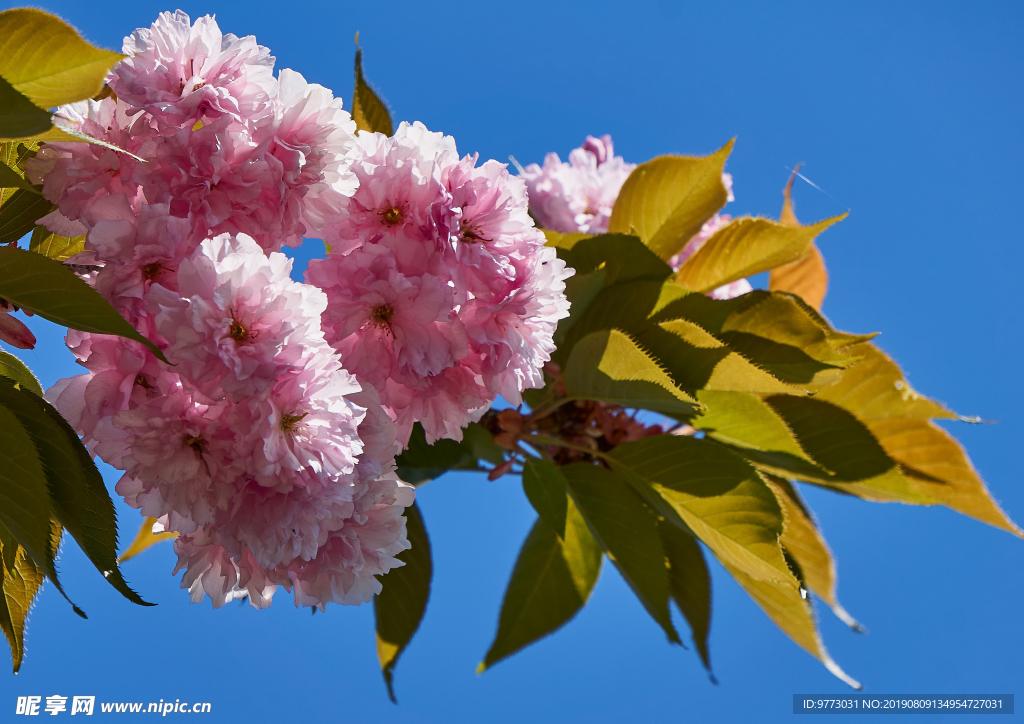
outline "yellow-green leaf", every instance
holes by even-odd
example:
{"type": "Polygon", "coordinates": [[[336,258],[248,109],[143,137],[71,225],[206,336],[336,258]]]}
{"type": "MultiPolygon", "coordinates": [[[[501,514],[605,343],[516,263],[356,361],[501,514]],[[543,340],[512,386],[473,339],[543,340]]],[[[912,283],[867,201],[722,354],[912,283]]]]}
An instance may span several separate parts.
{"type": "Polygon", "coordinates": [[[787,227],[767,219],[746,217],[734,220],[718,231],[695,253],[687,259],[676,275],[676,281],[698,292],[708,292],[724,284],[765,271],[800,259],[806,254],[813,239],[831,225],[845,218],[845,214],[808,226],[795,228],[787,227]]]}
{"type": "Polygon", "coordinates": [[[684,436],[658,435],[619,445],[610,453],[609,460],[614,470],[625,476],[652,506],[667,519],[690,530],[713,551],[718,558],[735,566],[762,580],[787,579],[791,576],[778,540],[783,528],[783,516],[775,496],[753,468],[745,461],[717,443],[684,436]]]}
{"type": "Polygon", "coordinates": [[[636,334],[637,342],[660,362],[679,387],[686,390],[698,390],[702,389],[765,392],[788,392],[796,389],[757,366],[695,323],[684,319],[668,320],[636,334]]]}
{"type": "Polygon", "coordinates": [[[377,652],[382,671],[391,701],[396,702],[393,683],[394,670],[400,656],[406,648],[420,625],[429,599],[432,575],[432,565],[430,543],[418,506],[414,504],[405,509],[407,536],[412,547],[396,556],[406,565],[391,570],[381,579],[382,589],[374,598],[377,652]]]}
{"type": "Polygon", "coordinates": [[[776,496],[784,514],[784,530],[780,538],[783,547],[797,568],[796,572],[804,587],[816,594],[830,607],[837,617],[854,630],[860,632],[865,631],[839,603],[836,593],[836,573],[832,554],[811,516],[810,512],[791,483],[775,476],[766,475],[764,479],[776,496]]]}
{"type": "Polygon", "coordinates": [[[35,597],[45,578],[43,571],[37,567],[26,553],[25,549],[16,543],[12,535],[0,523],[0,553],[4,561],[2,572],[2,591],[3,595],[0,599],[0,626],[11,648],[13,668],[13,673],[18,673],[24,657],[24,633],[28,615],[35,597]]]}
{"type": "Polygon", "coordinates": [[[96,48],[81,38],[75,29],[54,15],[32,8],[17,8],[0,13],[0,75],[41,108],[49,108],[93,97],[101,91],[107,71],[124,56],[114,52],[96,48]]]}
{"type": "Polygon", "coordinates": [[[670,585],[673,599],[690,626],[694,643],[706,669],[711,672],[708,642],[711,614],[711,581],[708,569],[699,545],[689,533],[662,519],[658,525],[669,569],[670,585]]]}
{"type": "Polygon", "coordinates": [[[503,599],[496,635],[483,661],[477,669],[478,673],[562,627],[578,613],[589,599],[598,578],[603,560],[601,550],[575,505],[570,499],[567,511],[565,535],[562,539],[541,518],[536,521],[521,549],[503,599]]]}
{"type": "Polygon", "coordinates": [[[30,250],[57,261],[63,261],[85,250],[85,235],[70,238],[59,235],[49,231],[43,226],[36,226],[32,234],[29,246],[30,250]]]}
{"type": "Polygon", "coordinates": [[[0,350],[0,376],[10,379],[41,397],[43,395],[43,391],[36,377],[23,362],[13,355],[4,351],[0,350]]]}
{"type": "Polygon", "coordinates": [[[831,657],[826,650],[818,632],[815,619],[809,603],[802,595],[795,580],[781,581],[760,581],[752,578],[741,570],[723,562],[725,568],[764,611],[774,623],[796,643],[824,664],[831,673],[855,689],[863,688],[858,682],[845,673],[831,657]]]}
{"type": "Polygon", "coordinates": [[[617,329],[591,333],[575,345],[565,369],[564,378],[567,396],[604,401],[628,407],[652,410],[678,418],[691,415],[697,407],[693,398],[677,387],[667,373],[627,335],[617,329]]]}
{"type": "Polygon", "coordinates": [[[352,101],[352,117],[356,124],[358,130],[382,133],[390,137],[393,133],[393,125],[391,117],[386,105],[368,84],[363,74],[361,49],[357,47],[355,58],[355,83],[352,101]]]}
{"type": "Polygon", "coordinates": [[[583,463],[572,463],[562,469],[573,499],[601,547],[613,562],[647,611],[662,628],[671,643],[681,643],[673,625],[669,608],[670,587],[665,555],[658,530],[656,517],[627,482],[608,469],[583,463]]]}
{"type": "Polygon", "coordinates": [[[861,343],[848,348],[849,353],[860,357],[860,361],[844,371],[838,381],[833,384],[814,388],[817,398],[841,406],[863,420],[894,417],[921,419],[934,418],[954,419],[958,416],[942,405],[919,394],[908,383],[899,367],[875,345],[868,343],[861,343]]]}
{"type": "Polygon", "coordinates": [[[121,564],[135,557],[154,545],[165,540],[171,540],[177,537],[178,533],[171,531],[163,531],[154,533],[153,527],[157,522],[156,518],[145,517],[136,536],[128,548],[118,557],[117,562],[121,564]]]}
{"type": "Polygon", "coordinates": [[[724,165],[732,149],[734,141],[729,141],[722,149],[705,157],[661,156],[639,165],[626,180],[616,200],[609,223],[609,233],[635,234],[659,257],[667,260],[680,251],[710,217],[725,205],[728,195],[721,179],[724,165]]]}
{"type": "Polygon", "coordinates": [[[810,474],[818,473],[817,468],[800,446],[792,432],[781,417],[759,397],[747,392],[707,390],[700,390],[695,395],[705,409],[689,421],[690,425],[704,432],[714,440],[743,449],[756,460],[796,468],[802,467],[810,474]]]}

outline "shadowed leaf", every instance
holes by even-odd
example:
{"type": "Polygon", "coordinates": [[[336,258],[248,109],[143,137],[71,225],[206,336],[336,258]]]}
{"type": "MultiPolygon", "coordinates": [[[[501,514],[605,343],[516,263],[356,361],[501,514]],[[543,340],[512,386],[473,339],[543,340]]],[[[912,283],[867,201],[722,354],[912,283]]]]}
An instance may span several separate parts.
{"type": "Polygon", "coordinates": [[[555,531],[540,518],[536,521],[521,549],[504,596],[496,636],[476,673],[481,673],[499,661],[555,631],[572,619],[587,602],[599,576],[602,562],[601,550],[571,499],[568,505],[564,538],[560,539],[555,531]]]}
{"type": "Polygon", "coordinates": [[[915,504],[929,504],[930,499],[911,484],[865,424],[848,411],[823,400],[786,395],[772,395],[765,400],[783,418],[809,456],[833,475],[823,478],[814,478],[792,470],[788,476],[828,486],[869,500],[882,501],[898,501],[915,504]]]}
{"type": "Polygon", "coordinates": [[[357,47],[355,58],[355,85],[352,100],[352,117],[356,124],[358,130],[382,133],[387,136],[393,135],[393,123],[389,112],[385,104],[368,84],[363,74],[361,49],[357,47]]]}
{"type": "Polygon", "coordinates": [[[576,344],[565,368],[564,378],[567,394],[572,397],[596,400],[656,411],[676,418],[690,416],[698,408],[692,397],[677,387],[667,373],[627,335],[617,329],[591,333],[576,344]]]}
{"type": "Polygon", "coordinates": [[[0,376],[10,379],[41,397],[43,395],[43,391],[37,379],[25,364],[15,356],[4,351],[0,350],[0,376]]]}
{"type": "Polygon", "coordinates": [[[684,319],[664,321],[638,333],[635,338],[642,348],[653,354],[680,388],[694,391],[703,389],[766,392],[788,392],[796,389],[757,366],[695,323],[684,319]]]}
{"type": "Polygon", "coordinates": [[[0,297],[59,325],[93,333],[118,335],[143,343],[162,361],[167,361],[160,349],[140,334],[98,293],[62,264],[31,252],[17,248],[3,247],[0,251],[0,297]]]}
{"type": "Polygon", "coordinates": [[[420,423],[416,423],[410,436],[408,447],[396,459],[398,475],[401,479],[414,485],[421,485],[437,477],[466,461],[469,452],[461,443],[448,439],[437,440],[433,445],[427,443],[424,430],[420,423]]]}
{"type": "Polygon", "coordinates": [[[765,480],[776,496],[784,514],[784,530],[779,539],[787,553],[797,566],[797,574],[804,587],[816,594],[830,607],[837,617],[854,630],[860,632],[865,631],[839,603],[836,594],[836,573],[832,555],[825,541],[811,517],[810,513],[795,489],[788,481],[774,476],[765,476],[765,480]]]}
{"type": "Polygon", "coordinates": [[[4,379],[0,379],[0,405],[14,413],[33,443],[41,461],[49,496],[50,513],[75,540],[107,581],[127,599],[139,605],[148,605],[125,583],[117,564],[117,527],[114,507],[92,458],[70,426],[51,405],[30,390],[22,389],[4,379]]]}
{"type": "Polygon", "coordinates": [[[0,187],[11,188],[19,188],[36,194],[40,194],[40,190],[25,180],[22,174],[16,171],[4,163],[0,163],[0,187]]]}
{"type": "Polygon", "coordinates": [[[659,257],[667,260],[680,251],[710,217],[725,205],[729,194],[721,180],[725,162],[731,152],[734,141],[729,141],[722,149],[705,157],[662,156],[641,164],[632,172],[623,185],[615,202],[608,228],[610,233],[635,234],[659,257]]]}
{"type": "Polygon", "coordinates": [[[929,420],[887,418],[866,420],[866,424],[888,454],[898,462],[913,489],[936,503],[1021,537],[1024,535],[1019,527],[1011,521],[994,500],[961,446],[950,434],[929,420]]]}
{"type": "Polygon", "coordinates": [[[523,466],[522,484],[526,495],[531,504],[542,520],[557,533],[559,537],[564,539],[568,504],[567,483],[560,469],[547,459],[528,457],[523,466]]]}
{"type": "Polygon", "coordinates": [[[788,467],[805,469],[808,474],[819,474],[819,469],[807,456],[782,418],[760,398],[752,394],[744,392],[701,390],[696,393],[697,398],[705,407],[704,411],[689,421],[692,426],[705,432],[711,438],[728,445],[736,446],[755,454],[753,458],[767,462],[778,461],[788,467]]]}
{"type": "Polygon", "coordinates": [[[35,229],[37,221],[55,208],[52,203],[34,191],[19,190],[0,204],[0,244],[4,244],[17,241],[35,229]]]}
{"type": "Polygon", "coordinates": [[[791,575],[778,542],[783,526],[782,512],[774,495],[757,473],[748,463],[717,443],[684,436],[656,435],[620,445],[611,452],[609,459],[614,469],[629,480],[646,501],[668,520],[691,531],[712,550],[719,559],[746,571],[758,579],[786,578],[791,575]]]}
{"type": "Polygon", "coordinates": [[[396,556],[406,565],[391,570],[381,579],[382,591],[374,597],[374,608],[376,623],[377,654],[390,698],[396,703],[393,684],[394,668],[421,623],[429,599],[432,575],[432,564],[430,543],[418,506],[414,504],[405,509],[407,536],[412,547],[396,556]]]}
{"type": "Polygon", "coordinates": [[[681,643],[672,623],[669,608],[670,585],[665,557],[657,527],[657,518],[626,481],[608,469],[583,463],[574,463],[564,467],[563,471],[573,499],[601,547],[614,563],[647,611],[662,628],[671,643],[681,643]]]}
{"type": "Polygon", "coordinates": [[[34,104],[31,100],[21,93],[2,77],[0,77],[0,139],[7,140],[12,140],[30,137],[43,132],[51,127],[51,114],[47,111],[34,104]]]}
{"type": "Polygon", "coordinates": [[[658,526],[669,567],[670,586],[673,598],[691,628],[694,643],[706,669],[711,672],[708,644],[712,604],[710,575],[699,544],[689,533],[661,519],[658,526]]]}
{"type": "MultiPolygon", "coordinates": [[[[580,275],[594,271],[600,267],[605,269],[604,285],[644,279],[665,280],[671,275],[672,269],[641,242],[637,236],[618,234],[605,234],[575,239],[571,246],[563,246],[559,248],[559,256],[580,275]]],[[[565,235],[572,238],[576,235],[565,235]]]]}

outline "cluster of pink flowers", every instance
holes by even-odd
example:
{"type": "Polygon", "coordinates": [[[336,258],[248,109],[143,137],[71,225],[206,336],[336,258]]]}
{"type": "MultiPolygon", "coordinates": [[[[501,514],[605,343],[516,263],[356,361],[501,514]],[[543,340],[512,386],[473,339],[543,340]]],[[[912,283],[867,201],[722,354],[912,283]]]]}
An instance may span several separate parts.
{"type": "MultiPolygon", "coordinates": [[[[522,170],[521,177],[528,187],[530,212],[542,227],[563,233],[606,234],[612,210],[622,186],[636,165],[627,163],[619,156],[614,156],[614,146],[610,134],[597,138],[588,135],[582,146],[571,151],[568,163],[562,162],[556,153],[547,153],[543,167],[533,163],[522,170]]],[[[668,261],[675,271],[717,231],[731,220],[731,215],[716,213],[688,243],[684,249],[668,261]]],[[[713,290],[708,296],[718,299],[730,299],[751,291],[752,287],[746,279],[741,279],[713,290]]],[[[721,178],[728,192],[728,202],[734,201],[731,175],[725,172],[721,178]]]]}
{"type": "Polygon", "coordinates": [[[402,123],[391,138],[378,133],[360,133],[351,169],[359,184],[355,193],[344,201],[342,213],[323,237],[333,250],[326,259],[311,261],[306,279],[326,292],[329,304],[323,319],[324,334],[354,374],[372,383],[399,426],[399,438],[406,442],[415,421],[422,422],[429,443],[439,438],[461,439],[463,426],[483,415],[497,394],[516,406],[524,389],[544,386],[542,368],[554,349],[552,336],[558,320],[569,315],[563,280],[571,274],[529,216],[525,184],[493,160],[477,166],[477,155],[459,158],[453,138],[428,131],[423,125],[402,123]]]}
{"type": "Polygon", "coordinates": [[[395,475],[395,457],[420,421],[429,439],[461,437],[461,428],[484,413],[498,394],[517,404],[524,389],[541,385],[556,322],[568,314],[564,280],[570,274],[529,217],[525,184],[498,163],[458,156],[453,139],[404,123],[392,137],[357,131],[341,100],[289,69],[273,73],[273,57],[253,39],[222,34],[211,16],[192,21],[180,10],[125,38],[125,59],[111,70],[105,98],[60,108],[64,122],[116,148],[79,143],[47,144],[29,164],[26,173],[58,208],[42,220],[50,230],[67,236],[86,235],[85,252],[71,261],[97,269],[85,277],[128,321],[162,348],[170,366],[139,344],[117,337],[70,332],[66,342],[89,373],[59,381],[47,394],[94,454],[125,473],[115,488],[131,506],[178,535],[174,544],[183,583],[195,602],[208,595],[216,606],[244,596],[256,607],[268,606],[277,585],[294,592],[295,605],[360,604],[382,589],[377,577],[402,564],[395,556],[408,547],[403,511],[414,501],[414,490],[395,475]],[[299,245],[304,237],[322,237],[331,249],[329,258],[310,264],[306,285],[291,280],[291,263],[279,249],[299,245]]]}
{"type": "Polygon", "coordinates": [[[179,535],[174,543],[183,584],[196,602],[208,595],[216,606],[245,595],[256,607],[268,606],[277,585],[294,592],[296,605],[359,604],[382,589],[375,577],[403,564],[394,557],[408,547],[403,510],[414,502],[414,489],[396,478],[397,428],[380,403],[373,384],[356,378],[324,337],[320,322],[328,303],[322,290],[290,280],[291,262],[277,250],[318,234],[339,217],[357,182],[349,168],[356,127],[338,98],[289,69],[274,76],[272,56],[253,39],[224,35],[210,16],[192,23],[181,11],[161,14],[151,28],[138,30],[124,41],[127,58],[111,70],[108,97],[60,109],[64,121],[129,153],[87,143],[49,144],[29,163],[28,174],[58,208],[44,220],[49,229],[67,235],[86,234],[86,252],[75,260],[100,267],[87,279],[124,317],[163,348],[169,366],[132,340],[71,331],[67,343],[89,373],[59,381],[46,395],[81,434],[90,451],[125,473],[116,487],[128,503],[179,535]]]}

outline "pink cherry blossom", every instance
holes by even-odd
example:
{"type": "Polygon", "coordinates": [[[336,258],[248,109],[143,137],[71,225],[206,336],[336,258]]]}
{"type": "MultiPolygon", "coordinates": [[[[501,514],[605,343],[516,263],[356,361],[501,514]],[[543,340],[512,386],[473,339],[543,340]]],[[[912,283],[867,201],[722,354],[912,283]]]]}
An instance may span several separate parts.
{"type": "Polygon", "coordinates": [[[227,115],[240,120],[251,118],[267,108],[276,91],[272,70],[274,61],[268,49],[257,44],[252,36],[240,38],[230,34],[222,34],[214,18],[205,15],[192,24],[188,15],[179,10],[174,13],[163,12],[150,28],[140,28],[124,40],[123,51],[128,57],[114,67],[107,81],[118,98],[148,113],[163,123],[179,126],[199,118],[216,118],[227,115]]]}
{"type": "Polygon", "coordinates": [[[542,227],[565,233],[578,232],[597,234],[606,232],[614,203],[623,184],[636,165],[627,163],[620,156],[615,156],[611,136],[605,135],[598,138],[589,135],[582,146],[570,152],[569,162],[565,163],[554,153],[547,154],[543,167],[532,163],[521,174],[529,190],[531,212],[542,227]]]}

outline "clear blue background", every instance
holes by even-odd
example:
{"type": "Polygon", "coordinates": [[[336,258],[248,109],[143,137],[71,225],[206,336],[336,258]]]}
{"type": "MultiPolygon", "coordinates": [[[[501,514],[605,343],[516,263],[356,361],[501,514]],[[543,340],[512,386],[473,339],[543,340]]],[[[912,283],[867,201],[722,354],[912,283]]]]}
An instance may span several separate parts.
{"type": "MultiPolygon", "coordinates": [[[[806,222],[850,209],[850,217],[820,240],[833,280],[824,311],[843,330],[883,332],[879,343],[905,367],[914,386],[962,412],[1000,421],[995,426],[954,425],[995,495],[1018,522],[1024,522],[1024,499],[1018,469],[1021,446],[1021,200],[1024,196],[1021,78],[1024,5],[1015,2],[559,3],[272,3],[222,1],[184,6],[192,16],[215,11],[224,31],[254,35],[288,66],[350,98],[354,31],[360,30],[368,76],[387,98],[397,119],[420,120],[455,137],[460,150],[499,160],[541,161],[546,151],[566,153],[588,134],[612,133],[619,153],[635,163],[666,152],[705,154],[738,137],[728,169],[736,179],[732,213],[777,214],[788,167],[797,162],[827,194],[801,183],[796,188],[797,213],[806,222]]],[[[126,578],[157,608],[135,608],[105,584],[72,543],[60,562],[67,590],[91,617],[83,622],[48,585],[32,613],[22,674],[0,676],[0,720],[12,719],[16,695],[91,694],[108,701],[211,701],[214,721],[578,721],[789,721],[793,693],[842,694],[850,690],[779,632],[720,568],[714,567],[714,615],[710,642],[717,686],[710,684],[693,651],[670,646],[612,568],[607,566],[589,606],[564,629],[479,677],[473,671],[489,644],[507,577],[533,516],[515,477],[494,482],[451,474],[422,488],[420,500],[433,542],[436,576],[426,620],[397,670],[398,708],[389,703],[376,664],[371,607],[331,609],[324,615],[295,610],[283,590],[269,611],[191,604],[170,573],[174,557],[167,543],[124,565],[126,578]]],[[[838,559],[840,599],[871,633],[856,636],[822,609],[822,633],[836,660],[874,694],[1024,694],[1024,542],[944,509],[871,504],[810,489],[807,495],[838,559]]],[[[44,2],[100,45],[119,49],[122,36],[169,8],[152,2],[75,2],[44,2]]],[[[32,322],[41,343],[24,357],[47,385],[76,370],[54,327],[32,322]]],[[[138,513],[119,504],[124,541],[137,530],[138,513]]]]}

